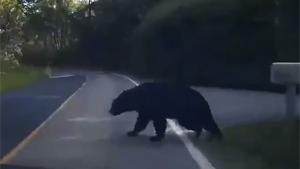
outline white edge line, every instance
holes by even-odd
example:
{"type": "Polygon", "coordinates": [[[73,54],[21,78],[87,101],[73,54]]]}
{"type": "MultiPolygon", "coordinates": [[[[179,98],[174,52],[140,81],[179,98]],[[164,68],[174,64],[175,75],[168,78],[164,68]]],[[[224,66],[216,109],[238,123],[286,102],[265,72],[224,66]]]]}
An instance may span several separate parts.
{"type": "Polygon", "coordinates": [[[170,126],[179,137],[182,141],[189,152],[191,156],[196,162],[201,169],[215,169],[215,168],[198,148],[196,147],[195,146],[187,136],[181,128],[181,127],[176,124],[173,120],[168,119],[167,121],[170,126]]]}
{"type": "MultiPolygon", "coordinates": [[[[200,169],[215,169],[215,168],[208,160],[201,151],[197,148],[187,136],[179,125],[176,124],[174,120],[172,120],[168,119],[167,121],[170,126],[178,136],[184,144],[191,156],[194,161],[196,162],[200,169]]],[[[121,74],[113,73],[115,75],[126,79],[133,83],[133,84],[137,86],[140,84],[127,76],[121,74]]]]}
{"type": "Polygon", "coordinates": [[[63,78],[76,76],[72,74],[67,74],[65,75],[61,75],[53,76],[49,76],[50,79],[63,78]]]}
{"type": "Polygon", "coordinates": [[[48,77],[48,78],[52,79],[61,78],[71,77],[76,76],[74,74],[70,74],[56,75],[52,75],[52,71],[49,65],[45,68],[44,73],[45,71],[45,73],[48,77]]]}
{"type": "Polygon", "coordinates": [[[19,143],[0,160],[0,164],[7,164],[11,162],[18,154],[21,150],[27,146],[38,134],[45,125],[59,112],[82,88],[86,85],[86,82],[84,82],[81,86],[59,106],[54,113],[53,113],[42,123],[36,128],[24,139],[19,143]]]}
{"type": "Polygon", "coordinates": [[[133,83],[134,85],[139,86],[139,83],[128,77],[128,76],[116,73],[111,73],[114,74],[116,76],[126,79],[133,83]]]}

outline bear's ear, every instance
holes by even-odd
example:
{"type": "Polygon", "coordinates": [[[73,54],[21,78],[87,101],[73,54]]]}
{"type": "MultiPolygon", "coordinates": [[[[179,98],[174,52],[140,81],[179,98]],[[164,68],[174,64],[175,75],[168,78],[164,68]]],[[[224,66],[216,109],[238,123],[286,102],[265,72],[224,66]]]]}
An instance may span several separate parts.
{"type": "Polygon", "coordinates": [[[111,98],[114,102],[119,96],[120,95],[111,97],[111,98]]]}
{"type": "Polygon", "coordinates": [[[112,98],[112,102],[115,102],[117,98],[115,97],[116,98],[112,98]]]}
{"type": "Polygon", "coordinates": [[[129,93],[130,91],[130,89],[125,89],[127,90],[123,90],[119,96],[119,97],[122,96],[123,96],[129,93]]]}

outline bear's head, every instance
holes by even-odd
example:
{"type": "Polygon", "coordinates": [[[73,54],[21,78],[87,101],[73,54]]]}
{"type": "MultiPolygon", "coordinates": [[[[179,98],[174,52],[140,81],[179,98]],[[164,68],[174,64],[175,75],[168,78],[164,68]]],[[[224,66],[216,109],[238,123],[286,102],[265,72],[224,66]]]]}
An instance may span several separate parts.
{"type": "Polygon", "coordinates": [[[132,91],[132,89],[122,92],[116,99],[113,100],[109,113],[110,111],[110,114],[114,115],[114,116],[122,114],[122,113],[135,110],[135,105],[138,103],[135,103],[136,99],[135,95],[135,91],[132,91]]]}

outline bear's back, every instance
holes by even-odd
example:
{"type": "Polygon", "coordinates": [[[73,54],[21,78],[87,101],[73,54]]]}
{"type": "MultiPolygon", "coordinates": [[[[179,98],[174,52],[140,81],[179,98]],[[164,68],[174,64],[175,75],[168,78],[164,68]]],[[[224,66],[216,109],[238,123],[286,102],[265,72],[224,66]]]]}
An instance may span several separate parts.
{"type": "Polygon", "coordinates": [[[207,112],[208,105],[205,99],[201,95],[201,94],[187,86],[181,85],[176,85],[165,83],[144,83],[134,89],[136,92],[140,93],[140,104],[142,104],[141,108],[145,109],[147,111],[156,111],[160,112],[169,113],[171,116],[173,112],[177,116],[176,112],[188,113],[186,112],[198,111],[195,109],[201,109],[207,112]]]}

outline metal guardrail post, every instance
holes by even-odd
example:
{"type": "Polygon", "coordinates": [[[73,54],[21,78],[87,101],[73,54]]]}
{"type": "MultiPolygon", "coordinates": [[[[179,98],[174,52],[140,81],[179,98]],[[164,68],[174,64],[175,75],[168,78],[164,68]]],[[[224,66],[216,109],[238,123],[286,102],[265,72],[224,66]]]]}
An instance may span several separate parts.
{"type": "Polygon", "coordinates": [[[289,118],[293,118],[291,117],[295,116],[296,112],[296,85],[294,84],[289,84],[288,86],[287,84],[286,99],[286,117],[289,118]]]}
{"type": "Polygon", "coordinates": [[[293,63],[279,62],[277,63],[273,63],[271,66],[271,80],[274,84],[275,83],[283,85],[286,85],[287,89],[285,98],[286,108],[286,118],[290,118],[294,117],[297,113],[297,109],[296,90],[296,86],[300,84],[300,63],[293,63]]]}

